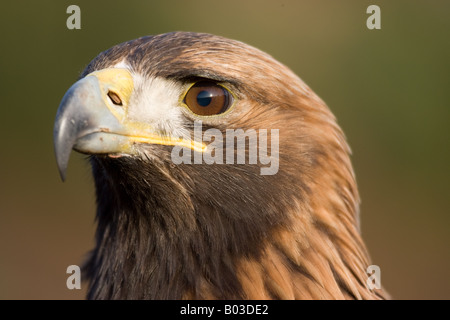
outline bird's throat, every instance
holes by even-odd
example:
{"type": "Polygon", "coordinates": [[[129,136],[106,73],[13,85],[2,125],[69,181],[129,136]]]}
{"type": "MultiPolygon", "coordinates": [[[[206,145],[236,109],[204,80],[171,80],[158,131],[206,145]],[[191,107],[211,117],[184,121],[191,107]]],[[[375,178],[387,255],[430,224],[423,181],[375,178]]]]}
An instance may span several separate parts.
{"type": "Polygon", "coordinates": [[[146,180],[137,180],[125,175],[133,174],[133,161],[126,158],[114,159],[106,158],[92,160],[96,185],[98,209],[97,213],[98,225],[96,236],[96,245],[86,265],[86,271],[90,280],[89,299],[170,299],[193,298],[199,299],[241,297],[241,285],[237,279],[235,267],[236,256],[244,253],[227,239],[227,232],[235,227],[210,205],[191,197],[181,189],[178,181],[172,181],[162,170],[151,167],[143,176],[146,180]]]}

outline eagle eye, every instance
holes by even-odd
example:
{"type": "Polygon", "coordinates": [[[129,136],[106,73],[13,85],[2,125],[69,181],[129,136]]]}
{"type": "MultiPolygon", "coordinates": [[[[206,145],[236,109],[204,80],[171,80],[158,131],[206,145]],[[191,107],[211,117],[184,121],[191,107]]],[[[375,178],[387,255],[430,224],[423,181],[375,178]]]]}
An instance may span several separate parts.
{"type": "Polygon", "coordinates": [[[187,92],[183,101],[193,113],[202,116],[211,116],[221,114],[228,110],[232,102],[232,95],[226,88],[212,81],[200,81],[191,86],[187,92]]]}

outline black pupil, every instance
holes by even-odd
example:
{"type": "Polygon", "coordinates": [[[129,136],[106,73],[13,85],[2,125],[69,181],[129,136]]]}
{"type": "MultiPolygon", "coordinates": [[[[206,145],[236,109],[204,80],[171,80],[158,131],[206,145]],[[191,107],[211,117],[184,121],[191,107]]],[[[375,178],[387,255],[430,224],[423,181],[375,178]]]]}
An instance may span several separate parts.
{"type": "Polygon", "coordinates": [[[200,92],[199,92],[197,96],[197,101],[200,106],[205,107],[209,105],[211,103],[213,95],[212,93],[204,90],[200,92]]]}

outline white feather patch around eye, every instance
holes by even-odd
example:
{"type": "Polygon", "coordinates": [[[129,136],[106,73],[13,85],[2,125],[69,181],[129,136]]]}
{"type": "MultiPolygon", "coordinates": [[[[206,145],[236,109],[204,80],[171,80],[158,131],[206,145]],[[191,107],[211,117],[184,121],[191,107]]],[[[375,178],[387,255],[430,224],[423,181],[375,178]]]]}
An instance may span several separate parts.
{"type": "Polygon", "coordinates": [[[147,78],[137,74],[133,74],[134,85],[134,89],[129,106],[128,113],[128,120],[135,121],[147,124],[161,133],[174,137],[189,136],[190,132],[184,128],[184,120],[182,108],[180,106],[180,98],[185,89],[184,85],[176,81],[158,77],[147,78]]]}

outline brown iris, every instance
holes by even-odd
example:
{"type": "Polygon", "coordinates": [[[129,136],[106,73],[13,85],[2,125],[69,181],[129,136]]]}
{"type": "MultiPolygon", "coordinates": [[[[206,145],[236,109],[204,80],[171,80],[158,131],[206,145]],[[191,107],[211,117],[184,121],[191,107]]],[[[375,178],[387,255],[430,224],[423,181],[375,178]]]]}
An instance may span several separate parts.
{"type": "Polygon", "coordinates": [[[193,85],[188,91],[185,97],[184,102],[192,112],[198,115],[205,116],[217,115],[226,111],[230,106],[232,99],[230,92],[223,87],[213,82],[207,81],[201,81],[193,85]]]}

